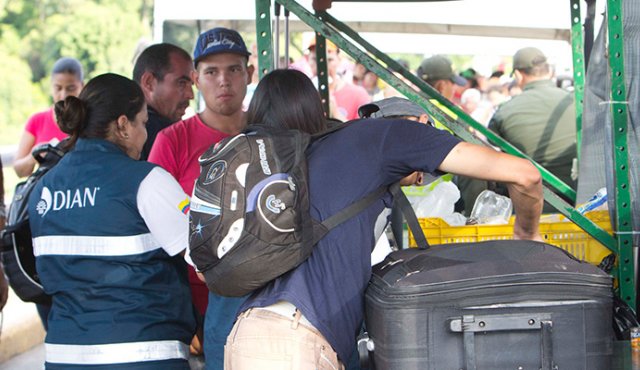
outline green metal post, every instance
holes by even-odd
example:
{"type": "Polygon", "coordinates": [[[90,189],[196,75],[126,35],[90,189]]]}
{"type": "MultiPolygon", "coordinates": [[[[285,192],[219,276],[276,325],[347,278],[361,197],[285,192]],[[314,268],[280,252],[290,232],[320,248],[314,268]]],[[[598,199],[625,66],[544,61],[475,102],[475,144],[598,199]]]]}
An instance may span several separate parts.
{"type": "Polygon", "coordinates": [[[316,41],[315,52],[318,86],[319,91],[326,116],[330,118],[330,103],[329,86],[327,68],[327,61],[326,38],[321,34],[316,31],[315,37],[316,41]]]}
{"type": "Polygon", "coordinates": [[[616,212],[614,229],[617,234],[619,283],[620,297],[636,310],[636,295],[634,273],[633,246],[633,240],[631,218],[631,209],[627,138],[628,130],[628,117],[626,87],[626,82],[624,72],[624,54],[622,0],[607,0],[608,48],[608,57],[611,76],[611,88],[610,103],[613,127],[613,141],[614,175],[616,212]]]}
{"type": "Polygon", "coordinates": [[[576,127],[576,154],[579,162],[581,149],[582,127],[583,105],[585,74],[584,37],[583,28],[581,20],[580,4],[580,0],[571,0],[571,36],[573,55],[574,95],[575,93],[576,127]]]}
{"type": "Polygon", "coordinates": [[[256,0],[256,30],[259,70],[258,74],[260,78],[265,75],[273,69],[272,35],[271,26],[271,4],[270,0],[256,0]]]}

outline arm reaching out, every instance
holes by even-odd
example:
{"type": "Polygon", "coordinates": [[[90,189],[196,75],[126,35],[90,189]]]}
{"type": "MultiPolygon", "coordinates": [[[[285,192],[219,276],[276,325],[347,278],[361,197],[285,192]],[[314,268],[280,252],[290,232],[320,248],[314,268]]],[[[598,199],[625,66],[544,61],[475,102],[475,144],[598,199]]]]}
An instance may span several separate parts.
{"type": "Polygon", "coordinates": [[[454,147],[438,168],[443,171],[483,180],[496,181],[506,183],[514,208],[516,216],[514,227],[514,239],[525,239],[542,241],[539,232],[539,220],[544,200],[542,190],[541,175],[535,166],[527,160],[499,152],[489,148],[473,144],[462,142],[454,147]]]}
{"type": "Polygon", "coordinates": [[[35,137],[31,133],[24,131],[22,135],[18,146],[13,164],[14,169],[19,178],[26,177],[30,175],[33,171],[37,163],[31,152],[34,146],[35,142],[35,137]]]}

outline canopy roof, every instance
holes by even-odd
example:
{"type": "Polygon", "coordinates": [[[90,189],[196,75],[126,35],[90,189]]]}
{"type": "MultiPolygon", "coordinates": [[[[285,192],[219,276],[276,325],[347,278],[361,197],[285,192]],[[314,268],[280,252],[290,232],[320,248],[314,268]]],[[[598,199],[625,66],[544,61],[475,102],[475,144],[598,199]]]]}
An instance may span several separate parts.
{"type": "MultiPolygon", "coordinates": [[[[525,46],[539,47],[548,55],[550,60],[564,66],[571,66],[570,28],[571,24],[571,5],[569,0],[476,0],[450,1],[340,1],[332,2],[328,12],[339,20],[346,23],[383,51],[390,53],[489,55],[511,56],[518,49],[525,46]]],[[[156,41],[162,40],[163,25],[167,22],[189,25],[204,30],[217,26],[230,27],[242,32],[255,32],[255,0],[229,0],[225,7],[222,0],[156,0],[154,10],[155,23],[154,36],[156,41]]],[[[292,33],[312,30],[292,15],[289,24],[292,33]]],[[[300,0],[299,4],[312,11],[312,0],[300,0]]]]}

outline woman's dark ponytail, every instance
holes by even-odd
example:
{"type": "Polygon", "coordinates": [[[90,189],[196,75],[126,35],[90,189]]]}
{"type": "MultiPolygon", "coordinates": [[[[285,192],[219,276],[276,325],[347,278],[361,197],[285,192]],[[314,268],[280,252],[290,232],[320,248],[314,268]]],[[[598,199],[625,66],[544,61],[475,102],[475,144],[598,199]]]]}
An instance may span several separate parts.
{"type": "Polygon", "coordinates": [[[131,121],[135,120],[136,115],[144,107],[145,101],[143,92],[137,83],[125,77],[111,73],[106,73],[90,80],[77,98],[72,96],[67,97],[64,101],[56,102],[54,109],[57,122],[61,130],[70,135],[69,147],[74,146],[78,138],[101,139],[109,139],[113,123],[119,116],[124,115],[131,121]]]}
{"type": "Polygon", "coordinates": [[[54,107],[56,120],[58,125],[63,132],[70,135],[69,146],[72,147],[85,128],[87,123],[87,106],[83,101],[76,97],[72,96],[68,96],[63,100],[56,103],[54,107]]]}

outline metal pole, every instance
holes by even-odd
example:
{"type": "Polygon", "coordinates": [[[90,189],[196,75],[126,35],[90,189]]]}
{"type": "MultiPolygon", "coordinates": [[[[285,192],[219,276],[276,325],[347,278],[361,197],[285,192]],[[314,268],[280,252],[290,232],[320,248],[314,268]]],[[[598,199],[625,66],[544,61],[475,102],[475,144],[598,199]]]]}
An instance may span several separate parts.
{"type": "Polygon", "coordinates": [[[287,9],[284,10],[285,22],[285,47],[284,52],[285,64],[282,68],[288,68],[289,64],[289,52],[290,40],[289,19],[290,11],[287,9]]]}
{"type": "Polygon", "coordinates": [[[315,47],[317,71],[318,87],[325,113],[327,117],[331,117],[330,106],[330,95],[328,78],[327,67],[326,38],[320,33],[316,31],[316,47],[315,47]]]}
{"type": "Polygon", "coordinates": [[[276,69],[280,67],[279,62],[279,52],[280,46],[279,48],[280,30],[280,21],[279,21],[281,5],[277,2],[274,2],[275,27],[274,28],[274,64],[273,64],[276,69]]]}
{"type": "Polygon", "coordinates": [[[581,21],[580,0],[571,0],[571,36],[573,56],[574,93],[575,100],[576,122],[576,157],[579,164],[581,151],[582,133],[583,99],[584,93],[585,73],[584,36],[581,21]]]}

